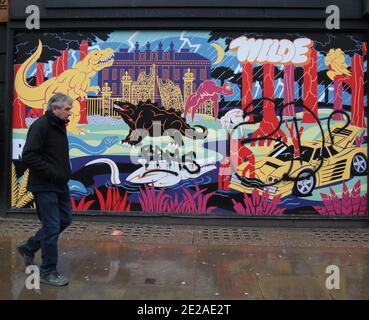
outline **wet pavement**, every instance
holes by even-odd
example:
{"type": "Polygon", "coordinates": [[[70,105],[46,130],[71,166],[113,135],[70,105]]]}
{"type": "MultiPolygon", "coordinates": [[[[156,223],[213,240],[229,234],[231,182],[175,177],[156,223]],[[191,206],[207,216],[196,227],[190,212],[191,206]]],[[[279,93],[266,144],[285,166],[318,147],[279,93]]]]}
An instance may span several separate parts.
{"type": "MultiPolygon", "coordinates": [[[[41,284],[40,290],[28,290],[25,285],[26,277],[25,268],[16,250],[16,243],[25,239],[39,226],[33,221],[28,223],[34,226],[22,229],[17,220],[2,220],[0,224],[0,299],[155,299],[164,300],[187,299],[335,299],[369,299],[369,236],[368,229],[331,229],[327,230],[230,227],[226,228],[185,226],[155,226],[124,224],[90,223],[75,223],[70,232],[63,234],[59,243],[59,272],[70,278],[70,283],[67,287],[56,288],[41,284]],[[328,276],[325,272],[328,265],[337,265],[340,271],[340,289],[327,289],[325,284],[328,276]],[[122,231],[121,236],[110,236],[115,229],[122,231]],[[327,240],[321,237],[327,234],[334,235],[327,240]]],[[[34,261],[40,265],[40,253],[34,261]]]]}

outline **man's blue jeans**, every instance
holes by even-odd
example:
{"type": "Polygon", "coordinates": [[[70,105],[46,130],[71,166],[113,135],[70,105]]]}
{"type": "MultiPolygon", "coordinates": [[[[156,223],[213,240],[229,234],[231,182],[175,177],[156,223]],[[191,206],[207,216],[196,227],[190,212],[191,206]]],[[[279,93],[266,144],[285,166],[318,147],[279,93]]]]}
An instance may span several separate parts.
{"type": "Polygon", "coordinates": [[[26,245],[30,251],[35,252],[41,248],[42,262],[40,269],[41,273],[48,273],[56,271],[58,256],[58,246],[57,244],[60,233],[72,223],[72,216],[70,195],[69,191],[63,193],[47,191],[45,192],[33,192],[38,216],[42,224],[42,227],[33,237],[29,238],[26,245]]]}

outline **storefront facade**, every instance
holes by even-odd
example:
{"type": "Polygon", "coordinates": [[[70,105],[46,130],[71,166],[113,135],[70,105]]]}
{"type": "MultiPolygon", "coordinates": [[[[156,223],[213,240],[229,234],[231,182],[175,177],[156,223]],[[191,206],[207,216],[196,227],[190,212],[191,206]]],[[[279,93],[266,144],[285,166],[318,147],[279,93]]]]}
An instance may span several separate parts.
{"type": "Polygon", "coordinates": [[[74,98],[74,117],[67,127],[73,176],[69,183],[72,205],[76,214],[126,217],[161,216],[220,218],[244,218],[334,220],[367,221],[368,149],[367,133],[368,117],[368,2],[358,1],[349,4],[338,0],[336,6],[340,12],[340,29],[327,29],[327,1],[310,1],[303,6],[294,4],[282,6],[270,1],[263,1],[256,6],[249,4],[210,2],[202,6],[195,2],[135,2],[126,7],[117,1],[100,3],[96,1],[75,2],[63,0],[32,3],[40,8],[40,30],[28,30],[25,26],[27,4],[16,0],[10,4],[9,21],[1,26],[0,32],[7,40],[0,45],[3,73],[0,77],[2,114],[1,141],[4,152],[2,159],[2,198],[4,213],[34,213],[33,195],[25,190],[29,173],[22,163],[21,155],[29,126],[43,114],[48,100],[54,92],[62,92],[74,98]]]}

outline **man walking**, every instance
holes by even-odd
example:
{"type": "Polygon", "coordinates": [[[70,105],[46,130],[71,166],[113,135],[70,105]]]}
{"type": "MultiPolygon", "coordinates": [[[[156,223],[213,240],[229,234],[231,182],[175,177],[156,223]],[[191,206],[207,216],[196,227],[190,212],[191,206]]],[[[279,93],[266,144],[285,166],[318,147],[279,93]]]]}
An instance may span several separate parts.
{"type": "Polygon", "coordinates": [[[33,192],[38,216],[42,224],[41,229],[33,236],[18,245],[17,249],[27,266],[33,264],[34,255],[41,247],[42,263],[40,270],[40,281],[49,285],[62,286],[68,284],[68,279],[57,272],[58,249],[57,245],[59,234],[72,223],[72,217],[69,188],[67,183],[71,175],[68,141],[66,131],[66,125],[71,114],[73,99],[66,95],[61,93],[57,93],[49,99],[46,113],[33,123],[29,129],[22,155],[23,161],[30,171],[27,190],[33,192]]]}

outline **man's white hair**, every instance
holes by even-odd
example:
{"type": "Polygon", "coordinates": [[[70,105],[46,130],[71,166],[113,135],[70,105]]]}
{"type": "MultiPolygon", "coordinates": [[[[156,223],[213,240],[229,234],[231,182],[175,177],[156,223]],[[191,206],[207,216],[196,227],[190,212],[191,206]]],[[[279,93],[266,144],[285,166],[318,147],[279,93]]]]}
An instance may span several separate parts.
{"type": "Polygon", "coordinates": [[[73,99],[69,96],[65,94],[61,93],[56,93],[49,99],[47,109],[51,111],[53,107],[60,109],[63,107],[64,107],[65,103],[71,104],[73,103],[73,99]]]}

